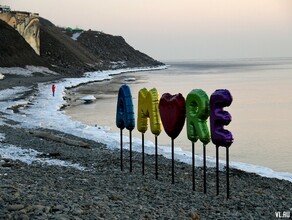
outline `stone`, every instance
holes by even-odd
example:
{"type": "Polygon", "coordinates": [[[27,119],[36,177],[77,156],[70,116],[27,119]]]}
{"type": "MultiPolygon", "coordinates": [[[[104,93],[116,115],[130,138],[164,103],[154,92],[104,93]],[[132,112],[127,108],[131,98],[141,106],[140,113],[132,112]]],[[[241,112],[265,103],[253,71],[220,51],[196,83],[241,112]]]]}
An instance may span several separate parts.
{"type": "Polygon", "coordinates": [[[195,212],[191,212],[190,217],[192,220],[200,220],[200,216],[195,212]]]}
{"type": "Polygon", "coordinates": [[[79,208],[74,208],[72,211],[73,214],[76,215],[83,215],[84,214],[84,210],[83,210],[79,208]]]}
{"type": "Polygon", "coordinates": [[[29,220],[29,217],[25,214],[23,214],[19,216],[18,220],[29,220]]]}
{"type": "Polygon", "coordinates": [[[20,204],[15,204],[8,206],[7,210],[10,211],[18,211],[24,208],[24,205],[20,204]]]}
{"type": "Polygon", "coordinates": [[[118,195],[113,194],[108,197],[113,201],[121,201],[122,199],[122,197],[118,195]]]}
{"type": "Polygon", "coordinates": [[[65,207],[62,205],[57,205],[53,207],[52,210],[53,212],[62,211],[65,207]]]}

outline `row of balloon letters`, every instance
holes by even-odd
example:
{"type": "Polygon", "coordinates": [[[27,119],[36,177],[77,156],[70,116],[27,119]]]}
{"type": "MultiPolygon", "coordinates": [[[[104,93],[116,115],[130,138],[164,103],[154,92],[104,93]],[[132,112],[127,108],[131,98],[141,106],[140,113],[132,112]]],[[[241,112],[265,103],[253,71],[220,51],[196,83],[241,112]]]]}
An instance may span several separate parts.
{"type": "MultiPolygon", "coordinates": [[[[165,131],[170,138],[175,139],[180,133],[186,120],[187,135],[188,139],[194,143],[199,140],[205,145],[211,141],[217,146],[231,147],[230,146],[233,142],[233,138],[232,133],[223,127],[227,125],[231,122],[231,116],[229,112],[222,109],[231,105],[233,99],[229,91],[225,89],[217,89],[209,98],[205,91],[199,89],[195,89],[190,92],[185,99],[181,93],[173,95],[165,93],[159,98],[159,93],[156,88],[149,90],[142,88],[138,94],[138,109],[137,128],[139,132],[145,133],[148,128],[148,119],[149,117],[151,131],[154,135],[158,136],[161,132],[163,126],[165,131]],[[207,120],[210,116],[210,132],[207,124],[207,120]]],[[[121,129],[125,128],[131,131],[135,128],[135,118],[134,109],[131,92],[128,85],[122,85],[119,90],[118,96],[116,116],[116,126],[121,129]]]]}

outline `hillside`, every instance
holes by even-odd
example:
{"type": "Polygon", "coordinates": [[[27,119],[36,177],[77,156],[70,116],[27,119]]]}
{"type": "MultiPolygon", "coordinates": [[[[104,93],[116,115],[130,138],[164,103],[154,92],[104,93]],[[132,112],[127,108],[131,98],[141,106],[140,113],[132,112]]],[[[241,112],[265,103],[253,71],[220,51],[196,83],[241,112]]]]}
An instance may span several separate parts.
{"type": "Polygon", "coordinates": [[[147,55],[136,50],[127,43],[123,37],[119,36],[114,36],[97,31],[93,31],[90,30],[81,32],[77,40],[79,42],[95,55],[101,60],[102,60],[104,64],[109,65],[113,64],[120,67],[124,65],[129,67],[153,65],[162,64],[154,60],[147,55]]]}
{"type": "Polygon", "coordinates": [[[40,44],[41,52],[41,57],[47,62],[51,64],[56,71],[66,73],[82,73],[87,71],[91,71],[97,69],[101,69],[100,60],[93,54],[81,45],[72,39],[68,36],[59,28],[46,19],[40,18],[40,30],[41,46],[40,44]]]}
{"type": "Polygon", "coordinates": [[[55,71],[63,74],[80,75],[85,72],[90,71],[117,68],[128,67],[154,66],[163,64],[134,49],[120,36],[114,36],[96,31],[83,31],[76,41],[71,38],[74,33],[58,27],[44,18],[40,18],[40,56],[37,56],[34,52],[21,36],[12,28],[4,22],[0,21],[0,67],[10,67],[17,66],[22,67],[27,65],[46,66],[55,71]]]}

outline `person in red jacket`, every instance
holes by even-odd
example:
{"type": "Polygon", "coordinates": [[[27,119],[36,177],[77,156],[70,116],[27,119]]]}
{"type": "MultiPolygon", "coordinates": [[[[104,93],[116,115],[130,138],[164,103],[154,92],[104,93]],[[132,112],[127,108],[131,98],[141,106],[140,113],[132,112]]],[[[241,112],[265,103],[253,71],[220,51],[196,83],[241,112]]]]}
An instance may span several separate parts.
{"type": "Polygon", "coordinates": [[[52,92],[53,96],[54,96],[56,88],[55,84],[53,84],[52,87],[52,92]]]}

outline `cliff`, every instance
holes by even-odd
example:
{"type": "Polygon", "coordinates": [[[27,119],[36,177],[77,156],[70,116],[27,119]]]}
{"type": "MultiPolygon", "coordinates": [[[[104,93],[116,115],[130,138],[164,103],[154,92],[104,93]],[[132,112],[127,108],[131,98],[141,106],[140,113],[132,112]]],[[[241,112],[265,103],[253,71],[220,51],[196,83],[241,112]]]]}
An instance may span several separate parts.
{"type": "Polygon", "coordinates": [[[41,57],[37,55],[33,49],[18,32],[4,21],[0,20],[0,67],[6,67],[17,66],[22,67],[26,65],[45,66],[49,66],[41,57]]]}
{"type": "Polygon", "coordinates": [[[0,13],[0,20],[2,20],[19,32],[19,33],[34,50],[39,56],[40,52],[40,48],[39,27],[39,18],[38,14],[28,12],[14,11],[10,11],[8,12],[4,12],[0,13]]]}
{"type": "Polygon", "coordinates": [[[0,67],[7,67],[18,66],[22,67],[26,65],[46,66],[55,71],[63,74],[76,75],[80,75],[87,71],[91,71],[118,68],[130,67],[153,66],[161,65],[163,64],[142,53],[131,47],[122,37],[106,34],[96,31],[85,31],[81,33],[77,40],[72,39],[72,35],[77,32],[71,31],[67,31],[63,28],[59,28],[49,21],[43,18],[39,17],[40,53],[40,57],[16,30],[2,21],[0,27],[0,67]]]}

